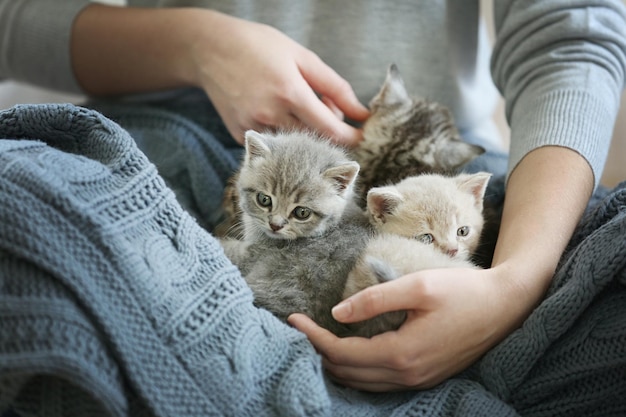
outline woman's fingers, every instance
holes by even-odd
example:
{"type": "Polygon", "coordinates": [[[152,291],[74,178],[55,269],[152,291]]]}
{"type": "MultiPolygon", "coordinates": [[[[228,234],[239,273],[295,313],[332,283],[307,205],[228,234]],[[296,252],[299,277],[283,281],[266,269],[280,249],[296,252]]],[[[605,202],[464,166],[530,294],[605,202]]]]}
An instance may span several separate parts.
{"type": "Polygon", "coordinates": [[[332,311],[333,317],[338,321],[348,323],[356,322],[366,320],[387,312],[414,309],[418,309],[425,293],[425,288],[422,281],[418,278],[416,274],[412,274],[387,282],[369,287],[351,296],[334,307],[332,311]]]}

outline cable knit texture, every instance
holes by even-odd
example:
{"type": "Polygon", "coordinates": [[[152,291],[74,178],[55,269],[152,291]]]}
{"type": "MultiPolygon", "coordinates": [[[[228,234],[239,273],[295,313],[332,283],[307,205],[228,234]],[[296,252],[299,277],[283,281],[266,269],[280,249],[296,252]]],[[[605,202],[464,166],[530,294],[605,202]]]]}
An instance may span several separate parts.
{"type": "MultiPolygon", "coordinates": [[[[626,183],[597,196],[573,238],[544,301],[523,325],[466,372],[432,389],[419,392],[368,394],[341,388],[325,381],[318,357],[304,336],[252,305],[252,295],[235,267],[225,258],[218,242],[183,209],[168,185],[176,185],[176,174],[166,182],[152,163],[125,129],[95,111],[68,105],[17,106],[0,114],[0,257],[0,416],[17,416],[360,416],[604,416],[626,414],[626,183]]],[[[197,140],[212,142],[198,158],[227,158],[228,151],[193,121],[159,110],[142,110],[119,118],[138,137],[160,126],[161,133],[185,147],[197,140]]],[[[212,178],[205,183],[214,196],[221,191],[212,178]]],[[[231,167],[214,168],[226,177],[231,167]]]]}
{"type": "Polygon", "coordinates": [[[224,257],[220,245],[182,210],[154,167],[121,128],[94,112],[78,108],[53,106],[16,108],[1,115],[2,136],[19,140],[1,140],[0,231],[2,286],[0,360],[2,386],[18,397],[1,397],[3,408],[12,402],[20,413],[69,415],[66,409],[102,410],[117,415],[153,414],[179,416],[244,415],[326,415],[329,405],[318,360],[307,340],[298,332],[280,324],[273,316],[252,306],[252,295],[234,266],[224,257]],[[76,385],[73,391],[65,392],[63,378],[76,385]],[[16,387],[13,378],[18,377],[23,389],[16,387]],[[90,398],[97,400],[99,407],[90,406],[90,398]],[[82,388],[84,395],[69,395],[82,388]]]}

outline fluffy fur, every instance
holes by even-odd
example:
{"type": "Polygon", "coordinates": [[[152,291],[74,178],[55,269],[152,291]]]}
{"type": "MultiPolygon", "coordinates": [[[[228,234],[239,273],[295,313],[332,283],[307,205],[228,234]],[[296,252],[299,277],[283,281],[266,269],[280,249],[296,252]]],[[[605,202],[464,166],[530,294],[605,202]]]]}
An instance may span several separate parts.
{"type": "Polygon", "coordinates": [[[351,334],[350,326],[337,322],[331,315],[331,308],[341,301],[348,275],[365,247],[371,235],[371,228],[362,212],[345,212],[342,222],[322,235],[303,239],[289,240],[281,240],[264,237],[246,246],[246,254],[235,261],[253,292],[255,305],[267,309],[284,322],[291,313],[300,312],[309,316],[321,326],[340,336],[346,336],[351,334]]]}

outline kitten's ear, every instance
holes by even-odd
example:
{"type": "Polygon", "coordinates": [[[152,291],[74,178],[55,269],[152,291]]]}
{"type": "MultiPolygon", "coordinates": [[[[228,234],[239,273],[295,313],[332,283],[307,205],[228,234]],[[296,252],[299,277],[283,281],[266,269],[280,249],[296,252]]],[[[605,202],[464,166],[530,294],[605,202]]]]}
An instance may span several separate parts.
{"type": "Polygon", "coordinates": [[[391,64],[388,69],[385,81],[378,93],[370,102],[370,108],[373,109],[379,106],[391,106],[404,103],[410,100],[410,98],[405,86],[403,80],[397,67],[395,64],[391,64]]]}
{"type": "Polygon", "coordinates": [[[245,132],[245,147],[246,151],[245,158],[245,162],[248,163],[253,160],[257,157],[261,157],[271,153],[271,151],[267,144],[267,138],[262,134],[253,130],[249,130],[245,132]]]}
{"type": "Polygon", "coordinates": [[[345,163],[328,169],[323,174],[324,177],[330,179],[336,186],[338,191],[342,193],[350,188],[354,182],[356,178],[360,168],[359,164],[354,161],[349,161],[345,163]]]}
{"type": "Polygon", "coordinates": [[[482,208],[484,195],[489,181],[492,175],[491,173],[483,172],[479,172],[474,174],[461,174],[456,177],[457,184],[460,190],[467,192],[473,195],[475,199],[475,203],[477,207],[482,208]]]}
{"type": "Polygon", "coordinates": [[[485,152],[485,149],[480,146],[472,144],[459,140],[447,140],[439,143],[435,152],[435,160],[439,161],[441,165],[446,167],[446,169],[453,170],[459,168],[485,152]]]}
{"type": "Polygon", "coordinates": [[[387,220],[387,216],[393,213],[400,203],[404,200],[402,196],[394,186],[387,186],[385,187],[377,187],[370,189],[367,195],[367,210],[369,213],[371,221],[375,223],[384,224],[387,220]]]}

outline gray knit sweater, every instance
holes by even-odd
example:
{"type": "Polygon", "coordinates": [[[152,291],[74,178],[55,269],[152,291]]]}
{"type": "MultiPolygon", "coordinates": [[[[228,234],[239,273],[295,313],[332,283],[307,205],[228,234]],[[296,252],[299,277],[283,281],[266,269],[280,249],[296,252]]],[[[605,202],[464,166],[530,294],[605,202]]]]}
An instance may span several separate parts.
{"type": "MultiPolygon", "coordinates": [[[[316,53],[350,82],[364,103],[371,98],[381,83],[389,63],[394,62],[399,66],[410,90],[415,94],[439,101],[450,107],[462,132],[469,136],[486,139],[495,134],[491,121],[496,94],[491,79],[506,99],[506,112],[511,127],[510,170],[531,150],[548,144],[573,148],[587,159],[599,181],[606,157],[626,71],[626,14],[621,0],[589,0],[573,2],[569,0],[494,0],[494,20],[497,36],[492,56],[480,15],[478,1],[459,0],[445,1],[422,0],[385,2],[378,1],[280,0],[128,0],[130,6],[204,6],[275,26],[316,53]]],[[[72,20],[88,0],[67,0],[60,2],[45,0],[0,0],[0,76],[73,91],[79,90],[71,70],[68,45],[72,20]]]]}

